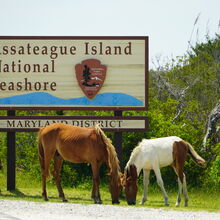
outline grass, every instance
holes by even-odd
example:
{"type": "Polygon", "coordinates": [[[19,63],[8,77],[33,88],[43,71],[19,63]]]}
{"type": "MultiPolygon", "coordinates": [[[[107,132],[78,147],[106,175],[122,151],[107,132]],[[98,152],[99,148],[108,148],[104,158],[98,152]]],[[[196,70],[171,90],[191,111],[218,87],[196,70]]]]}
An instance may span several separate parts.
{"type": "MultiPolygon", "coordinates": [[[[157,185],[149,186],[148,201],[143,205],[136,204],[136,207],[161,208],[168,210],[203,211],[220,212],[220,191],[207,189],[208,188],[198,189],[194,189],[196,188],[189,189],[189,207],[183,207],[183,200],[180,207],[175,207],[175,203],[177,195],[177,189],[167,190],[169,198],[170,206],[166,207],[164,205],[162,193],[157,185]]],[[[16,191],[6,191],[6,181],[5,174],[0,170],[0,199],[23,200],[39,202],[44,202],[41,196],[41,182],[29,177],[28,175],[23,175],[20,173],[17,174],[16,183],[16,191]]],[[[69,203],[92,204],[94,203],[91,199],[91,181],[85,183],[75,188],[71,188],[65,187],[64,190],[66,196],[67,196],[69,203]]],[[[48,194],[50,202],[62,202],[57,195],[57,190],[54,184],[50,180],[47,185],[48,194]]],[[[107,185],[101,185],[100,190],[101,196],[104,204],[111,204],[111,197],[107,185]]],[[[142,190],[142,186],[139,186],[139,191],[137,197],[137,203],[141,200],[142,190]]],[[[120,206],[127,206],[123,193],[120,200],[120,206]]]]}

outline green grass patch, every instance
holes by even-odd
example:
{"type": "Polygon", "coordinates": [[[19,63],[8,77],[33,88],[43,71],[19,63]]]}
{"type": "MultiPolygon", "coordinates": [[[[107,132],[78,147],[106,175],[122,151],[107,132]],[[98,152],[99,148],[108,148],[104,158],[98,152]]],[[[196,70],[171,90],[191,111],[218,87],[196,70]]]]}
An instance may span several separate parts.
{"type": "MultiPolygon", "coordinates": [[[[164,205],[163,195],[158,186],[154,185],[149,187],[148,197],[148,201],[143,205],[152,208],[159,208],[181,210],[203,211],[205,211],[220,212],[220,191],[217,191],[213,189],[212,190],[205,188],[194,188],[188,189],[189,203],[188,207],[184,207],[184,198],[182,194],[182,200],[180,206],[181,207],[175,207],[176,200],[178,191],[178,189],[167,190],[170,205],[168,207],[164,205]]],[[[142,196],[142,185],[138,188],[140,189],[137,198],[138,203],[141,200],[142,196]]]]}
{"type": "MultiPolygon", "coordinates": [[[[137,199],[137,203],[136,207],[161,208],[168,210],[174,210],[197,211],[203,211],[220,212],[220,191],[212,189],[204,188],[193,188],[189,189],[189,206],[184,208],[184,201],[182,197],[182,202],[180,207],[175,207],[176,198],[178,189],[167,190],[169,198],[170,206],[166,207],[164,204],[163,197],[162,193],[157,185],[150,185],[148,195],[148,201],[143,205],[138,204],[141,199],[142,195],[142,187],[140,184],[137,199]]],[[[0,170],[0,187],[1,191],[0,195],[0,199],[27,200],[27,201],[44,202],[41,196],[41,182],[38,180],[24,173],[18,172],[16,178],[16,190],[11,192],[6,190],[6,176],[4,172],[0,170]]],[[[83,183],[76,187],[72,188],[68,187],[64,187],[64,192],[70,203],[93,204],[91,197],[92,180],[89,178],[83,183]]],[[[51,202],[63,202],[58,197],[58,195],[56,187],[51,178],[47,183],[47,188],[49,200],[51,202]]],[[[103,204],[111,204],[111,197],[108,188],[108,184],[101,184],[100,189],[101,197],[103,201],[103,204]]],[[[122,193],[120,200],[120,206],[127,206],[127,203],[124,197],[124,193],[122,193]]]]}

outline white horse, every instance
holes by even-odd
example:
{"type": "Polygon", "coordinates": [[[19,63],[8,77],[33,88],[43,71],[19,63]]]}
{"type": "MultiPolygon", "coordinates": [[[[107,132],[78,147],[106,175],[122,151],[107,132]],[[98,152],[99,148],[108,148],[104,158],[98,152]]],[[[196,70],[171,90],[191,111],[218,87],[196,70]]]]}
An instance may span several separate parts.
{"type": "Polygon", "coordinates": [[[161,176],[160,167],[165,167],[171,165],[174,169],[178,177],[178,182],[179,190],[177,199],[176,206],[180,206],[182,191],[185,199],[185,206],[188,206],[188,196],[186,184],[186,179],[183,170],[186,157],[188,152],[194,161],[201,166],[205,168],[206,164],[205,160],[198,155],[191,145],[180,138],[175,136],[170,136],[172,137],[168,137],[146,140],[148,139],[143,139],[135,149],[134,149],[126,166],[124,175],[122,179],[122,184],[125,188],[126,199],[128,204],[132,205],[136,204],[137,186],[137,180],[141,170],[143,169],[143,183],[144,187],[143,196],[140,204],[144,204],[145,201],[147,201],[147,195],[149,180],[150,170],[154,170],[157,180],[157,182],[161,189],[164,195],[165,205],[169,205],[168,198],[166,191],[164,187],[163,181],[161,176]]]}

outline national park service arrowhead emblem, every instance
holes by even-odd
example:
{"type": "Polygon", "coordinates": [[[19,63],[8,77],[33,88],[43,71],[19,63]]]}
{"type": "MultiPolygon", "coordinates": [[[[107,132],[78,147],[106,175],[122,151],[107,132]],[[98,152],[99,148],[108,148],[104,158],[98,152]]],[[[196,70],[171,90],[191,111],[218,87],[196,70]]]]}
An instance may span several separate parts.
{"type": "Polygon", "coordinates": [[[76,64],[75,69],[76,77],[79,85],[84,93],[89,99],[93,99],[102,87],[106,76],[107,66],[103,65],[101,65],[101,63],[99,60],[95,59],[88,59],[81,62],[83,63],[80,64],[76,64]]]}

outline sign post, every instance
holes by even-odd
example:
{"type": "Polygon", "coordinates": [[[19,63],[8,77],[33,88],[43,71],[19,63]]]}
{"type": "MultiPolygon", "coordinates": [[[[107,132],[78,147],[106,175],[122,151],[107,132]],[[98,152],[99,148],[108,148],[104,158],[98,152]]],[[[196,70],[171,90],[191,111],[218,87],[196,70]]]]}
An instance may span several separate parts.
{"type": "MultiPolygon", "coordinates": [[[[115,132],[114,135],[114,146],[115,146],[119,161],[120,161],[120,166],[121,170],[123,170],[122,163],[122,141],[123,143],[122,136],[122,132],[118,131],[120,132],[115,132]]],[[[122,111],[114,111],[114,116],[117,117],[122,117],[122,111]]]]}
{"type": "MultiPolygon", "coordinates": [[[[11,131],[7,132],[7,190],[10,191],[15,190],[15,184],[16,168],[16,137],[15,132],[11,131]]],[[[15,115],[15,110],[8,110],[7,114],[8,114],[9,117],[14,117],[15,115]]]]}

